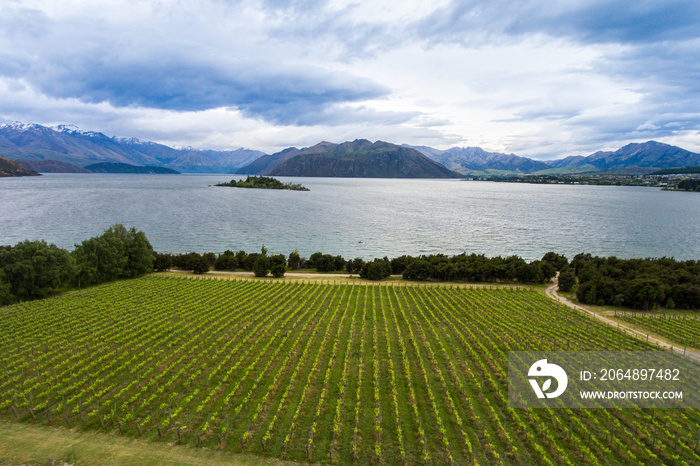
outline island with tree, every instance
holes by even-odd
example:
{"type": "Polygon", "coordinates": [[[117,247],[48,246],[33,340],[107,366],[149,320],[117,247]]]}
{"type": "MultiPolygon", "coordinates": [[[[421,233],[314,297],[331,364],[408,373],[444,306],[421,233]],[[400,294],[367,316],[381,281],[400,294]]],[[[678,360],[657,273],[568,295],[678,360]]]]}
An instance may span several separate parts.
{"type": "Polygon", "coordinates": [[[275,178],[262,176],[249,176],[244,180],[232,180],[229,182],[219,183],[214,186],[234,187],[243,188],[272,189],[277,189],[301,191],[309,191],[309,189],[299,184],[287,183],[283,183],[275,178]]]}

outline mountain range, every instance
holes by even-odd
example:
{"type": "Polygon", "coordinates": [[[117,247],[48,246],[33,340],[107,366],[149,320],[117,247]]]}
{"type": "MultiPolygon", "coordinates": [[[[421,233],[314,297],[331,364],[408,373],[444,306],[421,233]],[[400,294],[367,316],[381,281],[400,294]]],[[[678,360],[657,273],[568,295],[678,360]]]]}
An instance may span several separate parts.
{"type": "Polygon", "coordinates": [[[245,149],[240,149],[224,151],[200,150],[189,148],[175,149],[165,145],[152,142],[144,142],[134,138],[125,138],[109,137],[99,132],[85,131],[69,125],[62,125],[52,128],[36,124],[24,124],[17,122],[0,126],[0,156],[13,160],[43,161],[52,160],[82,167],[91,164],[104,162],[113,163],[123,163],[142,166],[156,166],[170,168],[180,172],[199,173],[224,173],[247,164],[263,155],[263,152],[245,149]]]}
{"type": "Polygon", "coordinates": [[[659,169],[700,165],[700,155],[678,147],[654,141],[629,144],[615,151],[599,151],[587,156],[575,155],[548,161],[536,160],[511,154],[486,151],[478,147],[455,147],[445,150],[422,146],[397,145],[381,141],[373,143],[362,139],[336,144],[324,141],[311,147],[300,149],[293,147],[271,154],[244,148],[223,151],[186,148],[177,149],[158,143],[141,141],[137,139],[110,137],[98,132],[84,131],[68,124],[52,128],[36,124],[15,123],[0,126],[0,156],[17,161],[39,172],[79,171],[88,165],[99,163],[120,163],[133,165],[162,167],[188,173],[227,173],[302,176],[413,177],[452,177],[458,175],[558,174],[608,171],[646,173],[659,169]]]}
{"type": "Polygon", "coordinates": [[[457,178],[462,176],[414,149],[381,141],[373,142],[363,139],[336,144],[324,141],[312,147],[301,150],[293,148],[259,159],[251,164],[238,170],[238,174],[256,170],[256,174],[276,176],[364,177],[369,178],[457,178]]]}

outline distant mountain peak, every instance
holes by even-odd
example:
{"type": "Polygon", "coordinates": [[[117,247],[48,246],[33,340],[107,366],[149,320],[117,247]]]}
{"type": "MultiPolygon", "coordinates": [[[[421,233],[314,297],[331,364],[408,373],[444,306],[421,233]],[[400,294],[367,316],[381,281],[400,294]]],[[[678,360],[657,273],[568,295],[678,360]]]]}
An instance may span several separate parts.
{"type": "Polygon", "coordinates": [[[116,137],[116,136],[112,138],[112,139],[119,143],[124,144],[132,145],[149,144],[153,144],[155,143],[145,142],[140,140],[140,139],[133,137],[116,137]]]}
{"type": "Polygon", "coordinates": [[[50,128],[57,132],[71,134],[76,134],[91,137],[98,137],[103,136],[101,133],[92,131],[84,130],[75,125],[71,124],[62,124],[55,127],[50,128]]]}
{"type": "Polygon", "coordinates": [[[36,124],[32,123],[28,124],[18,121],[13,121],[13,122],[1,125],[0,124],[0,129],[10,129],[17,130],[21,131],[35,129],[39,129],[43,126],[36,124]]]}

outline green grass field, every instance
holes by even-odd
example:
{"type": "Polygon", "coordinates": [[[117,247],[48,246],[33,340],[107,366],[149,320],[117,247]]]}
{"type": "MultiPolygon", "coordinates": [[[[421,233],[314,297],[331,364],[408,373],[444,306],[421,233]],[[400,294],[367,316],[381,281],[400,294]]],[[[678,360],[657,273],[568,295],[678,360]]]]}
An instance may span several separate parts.
{"type": "Polygon", "coordinates": [[[290,460],[350,464],[660,464],[700,464],[699,410],[527,410],[507,408],[507,351],[528,350],[644,350],[656,348],[556,303],[539,292],[525,289],[354,285],[240,280],[206,280],[152,276],[141,279],[114,283],[1,309],[0,414],[6,420],[112,433],[124,436],[290,460]]]}

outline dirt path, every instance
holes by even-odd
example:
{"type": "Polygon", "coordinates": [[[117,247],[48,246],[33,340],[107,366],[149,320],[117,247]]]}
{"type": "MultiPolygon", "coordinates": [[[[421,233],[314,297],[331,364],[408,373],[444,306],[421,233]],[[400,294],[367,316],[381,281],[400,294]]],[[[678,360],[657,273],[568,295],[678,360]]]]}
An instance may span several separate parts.
{"type": "Polygon", "coordinates": [[[700,362],[700,351],[694,350],[687,350],[673,342],[653,335],[649,332],[643,332],[614,320],[600,313],[592,311],[584,306],[574,303],[566,297],[560,296],[557,292],[558,283],[555,278],[555,283],[547,287],[545,291],[546,295],[573,309],[586,313],[598,320],[606,324],[614,327],[642,337],[647,338],[649,342],[656,343],[663,346],[672,347],[673,351],[700,362]]]}

